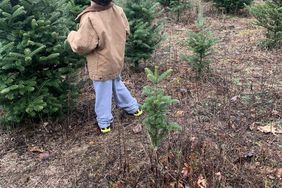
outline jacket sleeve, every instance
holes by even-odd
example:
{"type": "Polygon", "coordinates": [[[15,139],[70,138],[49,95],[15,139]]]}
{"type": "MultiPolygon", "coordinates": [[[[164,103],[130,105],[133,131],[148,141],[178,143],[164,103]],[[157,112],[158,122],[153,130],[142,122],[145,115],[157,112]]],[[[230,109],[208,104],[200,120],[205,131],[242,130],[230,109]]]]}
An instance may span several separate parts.
{"type": "Polygon", "coordinates": [[[122,11],[122,15],[123,23],[124,23],[127,35],[130,35],[130,29],[129,25],[128,20],[124,12],[125,11],[122,11]]]}
{"type": "Polygon", "coordinates": [[[86,55],[90,53],[97,47],[98,43],[98,37],[96,31],[95,31],[91,22],[89,18],[87,17],[85,17],[81,19],[80,26],[78,30],[79,31],[71,31],[68,36],[67,39],[71,47],[74,52],[82,55],[86,55]]]}

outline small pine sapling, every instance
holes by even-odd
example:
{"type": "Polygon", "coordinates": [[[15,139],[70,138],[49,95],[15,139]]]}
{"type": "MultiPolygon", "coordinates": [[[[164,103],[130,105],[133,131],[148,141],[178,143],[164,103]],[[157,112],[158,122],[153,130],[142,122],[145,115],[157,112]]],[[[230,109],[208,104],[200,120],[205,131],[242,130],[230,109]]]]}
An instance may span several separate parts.
{"type": "Polygon", "coordinates": [[[204,71],[209,69],[209,65],[211,62],[206,58],[211,54],[212,50],[212,46],[216,44],[218,40],[213,37],[211,32],[205,27],[204,22],[202,11],[199,11],[199,13],[197,21],[196,20],[197,31],[188,33],[188,40],[186,41],[186,45],[193,51],[193,55],[189,56],[185,55],[182,55],[182,59],[185,61],[189,62],[192,67],[192,68],[196,73],[196,79],[200,79],[204,71]]]}
{"type": "Polygon", "coordinates": [[[158,1],[161,5],[167,7],[165,6],[169,6],[171,1],[174,1],[172,0],[158,0],[158,1]]]}
{"type": "Polygon", "coordinates": [[[172,0],[170,3],[170,11],[176,14],[177,16],[177,22],[181,21],[180,20],[181,14],[186,10],[193,7],[192,6],[192,5],[190,1],[188,0],[172,0]]]}
{"type": "Polygon", "coordinates": [[[181,14],[186,10],[193,7],[192,6],[191,0],[158,0],[158,1],[162,6],[166,7],[173,13],[177,15],[177,22],[181,21],[180,20],[181,14]]]}
{"type": "Polygon", "coordinates": [[[253,16],[257,19],[255,23],[256,25],[261,26],[267,29],[266,34],[266,38],[263,42],[262,40],[262,45],[266,47],[281,47],[282,45],[282,0],[272,0],[264,3],[255,5],[248,8],[253,16]]]}
{"type": "Polygon", "coordinates": [[[235,14],[239,12],[239,10],[245,8],[246,5],[250,5],[253,1],[254,0],[213,0],[213,1],[218,8],[222,8],[224,9],[226,13],[233,14],[235,14]]]}
{"type": "Polygon", "coordinates": [[[159,88],[159,83],[166,78],[171,74],[172,70],[170,69],[159,75],[158,68],[156,66],[154,72],[147,68],[145,70],[148,79],[152,82],[153,86],[145,86],[143,92],[146,97],[146,99],[143,105],[143,109],[145,110],[147,114],[144,123],[148,132],[152,146],[155,148],[157,148],[161,142],[170,131],[176,130],[180,130],[182,128],[178,124],[169,122],[167,118],[167,114],[171,105],[179,102],[178,100],[174,99],[170,96],[165,95],[163,90],[159,88]]]}

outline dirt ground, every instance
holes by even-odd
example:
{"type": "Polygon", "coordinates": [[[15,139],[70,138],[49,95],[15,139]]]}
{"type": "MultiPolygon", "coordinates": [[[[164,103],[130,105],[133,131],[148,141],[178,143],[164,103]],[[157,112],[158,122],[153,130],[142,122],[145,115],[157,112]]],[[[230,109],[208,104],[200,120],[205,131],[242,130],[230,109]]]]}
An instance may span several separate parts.
{"type": "MultiPolygon", "coordinates": [[[[63,122],[44,122],[11,130],[0,130],[0,188],[37,187],[84,187],[105,188],[109,187],[118,188],[129,187],[204,188],[208,187],[225,188],[275,188],[282,187],[282,141],[281,137],[282,121],[282,49],[265,50],[257,46],[257,42],[262,39],[264,30],[252,24],[254,20],[249,17],[241,17],[227,16],[213,11],[205,7],[206,23],[220,41],[215,47],[215,51],[210,58],[213,62],[210,70],[201,81],[195,81],[194,74],[188,64],[180,59],[180,55],[184,53],[191,53],[184,44],[187,31],[195,29],[193,22],[194,14],[187,14],[182,17],[187,20],[177,24],[170,16],[166,21],[163,29],[166,34],[166,38],[154,55],[151,61],[160,66],[160,70],[173,69],[173,75],[161,85],[168,93],[181,102],[173,107],[168,115],[171,120],[179,123],[183,129],[181,132],[171,133],[161,146],[157,152],[158,158],[157,163],[151,156],[150,144],[145,129],[141,127],[144,117],[138,118],[129,117],[114,107],[113,111],[115,119],[112,133],[104,135],[99,133],[93,111],[94,96],[90,83],[86,83],[76,109],[70,112],[63,122]],[[267,125],[271,130],[262,130],[267,125]]],[[[144,99],[142,89],[147,83],[144,72],[136,73],[127,65],[123,74],[124,81],[134,96],[142,103],[144,99]]]]}

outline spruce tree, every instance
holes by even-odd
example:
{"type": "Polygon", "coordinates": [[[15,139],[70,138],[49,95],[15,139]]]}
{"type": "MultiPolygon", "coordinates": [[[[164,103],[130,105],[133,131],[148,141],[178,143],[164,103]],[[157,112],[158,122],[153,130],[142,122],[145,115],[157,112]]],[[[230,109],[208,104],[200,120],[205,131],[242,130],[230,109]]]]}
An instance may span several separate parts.
{"type": "Polygon", "coordinates": [[[124,10],[129,21],[130,29],[131,33],[128,38],[126,48],[126,57],[133,63],[136,68],[138,68],[140,61],[149,59],[156,48],[162,39],[162,35],[160,33],[160,26],[153,23],[157,15],[157,9],[158,3],[154,3],[149,0],[134,0],[136,1],[127,0],[125,4],[124,10]]]}
{"type": "Polygon", "coordinates": [[[174,0],[158,0],[159,3],[164,6],[169,6],[171,2],[172,1],[174,0]]]}
{"type": "Polygon", "coordinates": [[[75,19],[81,11],[85,8],[90,5],[90,0],[68,0],[70,13],[74,16],[75,19]]]}
{"type": "Polygon", "coordinates": [[[191,0],[158,0],[159,3],[164,6],[169,8],[170,11],[177,15],[177,22],[180,21],[181,14],[186,10],[192,7],[192,5],[191,0]]]}
{"type": "Polygon", "coordinates": [[[241,9],[245,7],[246,5],[250,5],[251,4],[253,0],[213,0],[216,6],[221,8],[225,8],[224,9],[226,12],[227,13],[235,14],[236,13],[241,9]]]}
{"type": "Polygon", "coordinates": [[[182,128],[178,124],[169,122],[167,118],[167,114],[171,105],[179,102],[178,100],[174,99],[170,96],[166,96],[163,91],[159,86],[160,82],[167,78],[173,71],[170,69],[161,74],[159,74],[157,65],[154,72],[147,68],[145,70],[148,79],[152,82],[153,86],[145,86],[143,92],[146,97],[145,101],[142,107],[146,112],[146,117],[144,123],[148,132],[152,146],[155,148],[159,146],[161,142],[166,136],[170,131],[176,130],[180,130],[182,128]]]}
{"type": "Polygon", "coordinates": [[[204,21],[203,14],[201,10],[199,10],[199,13],[197,21],[196,20],[197,31],[193,32],[188,32],[188,38],[186,42],[186,44],[189,48],[189,49],[193,51],[193,55],[189,56],[185,55],[182,55],[182,59],[188,62],[192,67],[192,68],[196,73],[197,80],[198,79],[200,79],[202,75],[205,70],[209,69],[209,64],[212,63],[208,60],[208,56],[211,55],[212,50],[212,46],[216,44],[217,40],[213,37],[211,32],[205,27],[204,21]]]}
{"type": "Polygon", "coordinates": [[[266,36],[267,39],[263,41],[263,45],[267,47],[281,47],[282,45],[282,0],[270,0],[262,4],[258,4],[251,7],[249,7],[249,9],[251,13],[257,20],[255,23],[256,25],[261,26],[267,29],[266,36]]]}
{"type": "Polygon", "coordinates": [[[82,61],[69,50],[64,44],[68,30],[73,24],[69,15],[65,0],[32,0],[3,0],[0,4],[0,39],[2,47],[0,49],[0,104],[3,108],[4,114],[1,118],[6,123],[19,123],[26,119],[37,119],[48,116],[59,116],[68,105],[68,104],[77,94],[77,90],[75,84],[69,80],[72,74],[82,65],[82,61]]]}
{"type": "Polygon", "coordinates": [[[192,8],[192,4],[191,4],[190,0],[171,0],[169,7],[170,5],[170,11],[177,15],[177,22],[181,21],[180,20],[181,14],[186,10],[190,8],[192,8]]]}

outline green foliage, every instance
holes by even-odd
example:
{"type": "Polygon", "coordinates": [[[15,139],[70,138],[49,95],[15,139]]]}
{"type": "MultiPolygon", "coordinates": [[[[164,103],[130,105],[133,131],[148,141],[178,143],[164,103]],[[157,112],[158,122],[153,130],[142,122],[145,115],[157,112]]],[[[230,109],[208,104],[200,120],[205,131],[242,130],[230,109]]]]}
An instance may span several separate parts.
{"type": "Polygon", "coordinates": [[[138,67],[141,60],[145,60],[149,59],[156,48],[162,39],[162,35],[160,33],[160,25],[152,24],[157,15],[157,9],[158,3],[153,3],[149,0],[138,0],[132,1],[128,0],[125,4],[125,8],[124,9],[126,14],[129,21],[130,29],[131,33],[129,36],[126,47],[126,56],[130,61],[134,63],[135,67],[138,67]]]}
{"type": "Polygon", "coordinates": [[[191,0],[158,0],[159,3],[164,6],[168,7],[170,11],[177,15],[177,21],[181,20],[180,19],[181,14],[186,10],[193,7],[192,6],[191,0]]]}
{"type": "Polygon", "coordinates": [[[253,0],[213,0],[213,1],[217,7],[224,8],[224,10],[228,13],[234,13],[232,14],[236,13],[241,9],[245,7],[245,5],[249,5],[251,4],[253,0]]]}
{"type": "Polygon", "coordinates": [[[211,54],[212,50],[212,46],[216,44],[217,40],[213,37],[211,32],[206,28],[205,29],[204,21],[203,17],[201,12],[200,11],[196,24],[198,31],[194,32],[189,32],[188,35],[188,39],[186,42],[188,47],[193,51],[193,55],[190,56],[182,55],[182,59],[190,63],[193,69],[196,73],[198,80],[202,75],[205,70],[209,68],[210,61],[206,58],[211,54]]]}
{"type": "Polygon", "coordinates": [[[90,5],[90,0],[68,0],[68,3],[69,7],[68,7],[71,14],[72,16],[73,14],[74,18],[85,8],[90,5]]]}
{"type": "Polygon", "coordinates": [[[261,26],[267,29],[266,36],[267,39],[263,41],[263,45],[267,47],[281,47],[282,43],[282,0],[271,0],[273,1],[268,1],[262,4],[258,4],[251,7],[248,7],[251,13],[257,20],[255,23],[256,25],[261,26]]]}
{"type": "Polygon", "coordinates": [[[27,0],[3,0],[0,4],[0,39],[2,46],[0,49],[0,103],[3,110],[4,114],[1,118],[4,123],[19,123],[26,119],[36,119],[48,116],[59,116],[67,106],[69,100],[74,98],[78,94],[77,87],[68,78],[83,64],[64,44],[68,30],[73,24],[68,15],[68,11],[65,0],[35,0],[31,1],[27,0]]]}
{"type": "Polygon", "coordinates": [[[164,6],[170,6],[170,3],[175,0],[158,0],[159,3],[164,6]]]}
{"type": "Polygon", "coordinates": [[[181,14],[186,10],[193,7],[192,6],[192,5],[190,1],[188,0],[172,0],[170,3],[170,11],[171,11],[177,15],[177,21],[181,20],[180,19],[181,14]]]}
{"type": "Polygon", "coordinates": [[[145,101],[143,105],[143,109],[145,110],[147,114],[144,123],[146,127],[149,134],[151,143],[154,147],[158,147],[161,142],[170,131],[175,130],[179,130],[182,128],[178,124],[174,123],[170,123],[167,119],[167,113],[169,109],[169,106],[173,104],[178,103],[178,100],[172,99],[171,96],[165,96],[163,89],[158,88],[158,84],[163,80],[167,78],[171,74],[172,70],[171,69],[166,71],[160,75],[159,75],[158,71],[158,67],[155,67],[155,71],[153,73],[150,69],[146,68],[145,71],[147,75],[148,80],[150,80],[153,84],[153,86],[144,86],[143,94],[147,96],[145,101]]]}
{"type": "Polygon", "coordinates": [[[90,4],[90,0],[73,0],[75,4],[76,5],[81,7],[82,8],[86,7],[84,6],[89,6],[90,4]]]}
{"type": "Polygon", "coordinates": [[[72,25],[70,25],[70,29],[71,28],[75,30],[79,27],[79,23],[75,22],[75,18],[88,6],[90,6],[90,0],[66,0],[67,2],[66,7],[68,14],[64,16],[69,16],[69,19],[72,20],[72,25]]]}

